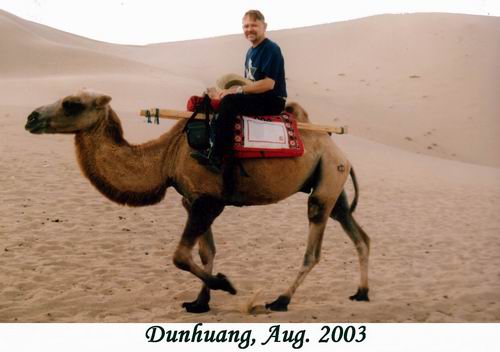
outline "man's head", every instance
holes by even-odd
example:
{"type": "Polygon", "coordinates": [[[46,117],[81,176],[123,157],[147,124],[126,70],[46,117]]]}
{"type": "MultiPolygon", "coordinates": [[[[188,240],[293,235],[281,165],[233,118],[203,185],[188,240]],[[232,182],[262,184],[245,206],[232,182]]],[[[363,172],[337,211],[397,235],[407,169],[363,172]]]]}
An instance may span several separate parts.
{"type": "Polygon", "coordinates": [[[256,10],[248,10],[243,17],[242,24],[244,34],[247,39],[251,42],[254,47],[261,43],[265,38],[265,34],[267,26],[265,19],[263,15],[260,11],[256,10]]]}

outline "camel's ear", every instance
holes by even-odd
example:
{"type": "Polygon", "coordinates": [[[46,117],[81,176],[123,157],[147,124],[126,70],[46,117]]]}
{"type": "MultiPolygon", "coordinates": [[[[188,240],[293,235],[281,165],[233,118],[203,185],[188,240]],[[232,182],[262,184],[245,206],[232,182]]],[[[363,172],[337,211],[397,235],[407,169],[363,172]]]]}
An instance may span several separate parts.
{"type": "Polygon", "coordinates": [[[109,103],[110,102],[112,98],[110,96],[106,95],[100,95],[96,98],[95,103],[95,105],[98,107],[102,107],[109,103]]]}

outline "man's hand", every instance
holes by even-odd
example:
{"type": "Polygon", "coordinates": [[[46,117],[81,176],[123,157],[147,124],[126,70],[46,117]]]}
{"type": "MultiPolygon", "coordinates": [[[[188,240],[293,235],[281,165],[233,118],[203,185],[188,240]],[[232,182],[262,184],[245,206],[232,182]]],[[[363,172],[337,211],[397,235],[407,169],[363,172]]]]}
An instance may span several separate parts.
{"type": "Polygon", "coordinates": [[[233,86],[228,89],[226,89],[222,90],[219,94],[219,99],[221,99],[227,95],[232,94],[237,94],[238,92],[238,86],[233,86]]]}
{"type": "MultiPolygon", "coordinates": [[[[266,92],[274,88],[275,82],[273,79],[267,77],[263,79],[249,84],[244,86],[244,90],[245,94],[257,94],[266,92]]],[[[241,86],[233,86],[228,89],[224,89],[220,91],[216,91],[216,93],[213,89],[211,93],[209,90],[209,95],[212,99],[212,94],[214,95],[214,99],[223,99],[226,95],[235,94],[239,94],[238,90],[241,86]]]]}
{"type": "Polygon", "coordinates": [[[218,88],[214,87],[209,87],[206,92],[210,99],[220,99],[220,96],[221,92],[218,88]]]}

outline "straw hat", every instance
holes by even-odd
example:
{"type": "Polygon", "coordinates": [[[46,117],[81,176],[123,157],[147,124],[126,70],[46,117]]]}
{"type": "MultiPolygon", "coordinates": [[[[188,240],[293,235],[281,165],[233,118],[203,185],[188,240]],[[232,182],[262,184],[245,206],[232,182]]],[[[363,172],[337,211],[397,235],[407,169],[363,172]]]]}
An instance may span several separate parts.
{"type": "Polygon", "coordinates": [[[241,76],[236,74],[230,73],[231,74],[226,74],[221,77],[217,79],[216,84],[219,89],[227,89],[233,86],[243,86],[248,84],[252,82],[252,81],[245,78],[241,76]]]}

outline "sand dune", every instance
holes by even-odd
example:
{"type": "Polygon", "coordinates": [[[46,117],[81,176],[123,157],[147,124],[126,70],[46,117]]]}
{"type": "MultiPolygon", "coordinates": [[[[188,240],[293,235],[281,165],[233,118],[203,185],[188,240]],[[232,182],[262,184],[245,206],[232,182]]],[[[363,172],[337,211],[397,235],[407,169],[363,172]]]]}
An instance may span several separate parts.
{"type": "Polygon", "coordinates": [[[499,120],[500,18],[442,14],[386,15],[339,23],[269,33],[281,46],[286,58],[290,99],[302,103],[316,123],[349,124],[351,135],[333,137],[354,165],[362,188],[356,217],[372,239],[370,276],[371,303],[350,302],[347,297],[355,291],[359,277],[355,249],[336,222],[328,224],[322,259],[299,289],[287,312],[250,316],[239,309],[256,291],[262,290],[259,302],[271,301],[287,287],[300,267],[307,237],[306,194],[298,194],[278,204],[263,207],[227,208],[214,225],[217,253],[215,271],[227,274],[240,292],[235,297],[214,291],[211,312],[196,316],[185,313],[179,304],[195,297],[201,284],[190,274],[178,271],[170,261],[186,219],[178,194],[171,188],[164,202],[152,207],[130,208],[119,206],[102,197],[81,175],[75,160],[72,135],[34,136],[23,130],[26,117],[33,109],[87,86],[110,94],[124,126],[126,138],[137,144],[166,132],[171,124],[147,125],[136,115],[140,108],[157,106],[182,109],[188,96],[199,93],[224,72],[240,72],[247,43],[239,36],[141,46],[121,46],[94,41],[23,20],[0,10],[0,119],[2,126],[0,142],[0,322],[195,322],[310,322],[333,321],[406,322],[500,322],[500,218],[499,120]]]}
{"type": "MultiPolygon", "coordinates": [[[[500,167],[498,134],[500,130],[500,105],[495,102],[500,84],[494,73],[500,71],[500,24],[497,17],[471,16],[446,14],[376,15],[360,20],[289,30],[270,32],[270,37],[279,42],[287,59],[286,63],[290,99],[299,101],[307,108],[317,122],[347,124],[355,134],[374,141],[411,151],[453,160],[500,167]]],[[[241,36],[237,35],[208,39],[142,46],[126,46],[103,43],[76,36],[16,18],[4,12],[0,12],[3,19],[1,25],[10,40],[2,42],[2,56],[0,71],[4,77],[22,77],[45,76],[132,73],[139,76],[155,79],[172,88],[165,90],[165,99],[184,85],[180,80],[196,81],[201,86],[193,91],[198,93],[214,82],[217,77],[226,72],[240,72],[242,68],[242,56],[247,44],[241,36]]],[[[137,103],[143,101],[145,95],[137,93],[137,103]]],[[[132,79],[129,86],[137,87],[132,79]]]]}

